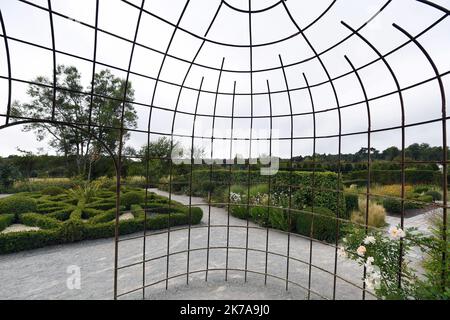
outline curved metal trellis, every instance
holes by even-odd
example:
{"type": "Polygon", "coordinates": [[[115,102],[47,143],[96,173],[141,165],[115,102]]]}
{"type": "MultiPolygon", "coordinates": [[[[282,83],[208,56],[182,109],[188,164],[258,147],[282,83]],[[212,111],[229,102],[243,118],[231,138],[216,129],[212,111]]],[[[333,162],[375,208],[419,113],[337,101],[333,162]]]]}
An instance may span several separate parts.
{"type": "MultiPolygon", "coordinates": [[[[289,181],[283,185],[288,188],[288,219],[290,224],[291,215],[303,211],[292,208],[293,190],[307,187],[293,184],[292,174],[295,170],[293,163],[295,157],[294,144],[298,141],[312,141],[312,182],[311,195],[313,200],[317,191],[324,191],[338,195],[343,194],[341,183],[342,167],[342,141],[343,137],[367,135],[367,176],[366,193],[359,194],[366,198],[365,229],[368,233],[369,199],[377,195],[371,192],[372,137],[375,133],[401,129],[401,195],[401,227],[405,224],[406,168],[411,162],[405,157],[406,129],[431,124],[442,127],[442,160],[434,163],[442,164],[444,173],[442,181],[443,203],[435,206],[442,209],[443,237],[446,242],[448,187],[447,177],[448,163],[446,93],[444,78],[449,76],[450,70],[441,71],[420,39],[448,19],[450,10],[428,0],[415,0],[424,6],[432,8],[442,15],[427,27],[414,35],[395,23],[392,28],[404,36],[405,40],[384,54],[364,35],[363,31],[377,17],[382,15],[393,1],[388,0],[366,21],[356,28],[344,21],[340,21],[348,34],[323,50],[316,49],[306,32],[324,20],[341,1],[334,0],[315,18],[303,28],[289,8],[289,3],[282,0],[261,9],[252,10],[252,1],[248,0],[248,9],[238,8],[228,1],[220,0],[204,34],[200,35],[183,26],[182,21],[189,12],[190,0],[186,1],[176,23],[154,13],[146,7],[146,1],[142,0],[140,6],[126,0],[120,2],[138,11],[137,22],[132,21],[134,28],[132,40],[99,27],[100,0],[95,0],[95,24],[91,25],[52,9],[52,1],[48,0],[48,7],[26,0],[16,0],[24,5],[48,14],[51,33],[51,47],[11,36],[0,9],[1,34],[6,54],[7,74],[0,74],[0,79],[7,80],[7,108],[0,115],[5,120],[0,129],[19,123],[44,122],[87,129],[88,134],[97,126],[91,119],[94,97],[121,102],[120,126],[107,128],[119,131],[120,140],[117,154],[113,155],[117,170],[117,194],[115,236],[114,299],[142,291],[142,298],[147,298],[146,289],[163,283],[168,290],[170,280],[185,277],[188,285],[192,274],[204,274],[207,281],[209,272],[224,272],[224,280],[228,281],[229,272],[242,272],[246,282],[248,273],[263,276],[265,285],[269,277],[284,282],[286,291],[292,285],[303,289],[307,298],[338,299],[337,280],[341,281],[362,292],[363,299],[372,294],[363,282],[358,283],[338,274],[338,242],[341,224],[345,221],[339,211],[341,198],[337,196],[335,217],[336,241],[332,245],[313,238],[314,219],[322,215],[313,211],[310,237],[280,231],[287,239],[286,253],[275,252],[269,248],[270,228],[251,225],[248,217],[244,225],[233,225],[230,221],[230,207],[231,181],[213,181],[214,164],[209,166],[209,184],[223,184],[228,192],[228,202],[216,203],[208,196],[206,224],[195,226],[190,224],[184,227],[170,227],[171,214],[169,209],[167,231],[147,232],[145,227],[143,234],[121,238],[119,230],[121,167],[125,158],[139,159],[137,156],[128,156],[123,153],[125,132],[146,134],[146,190],[145,203],[147,207],[150,182],[150,159],[169,161],[169,207],[173,196],[173,163],[170,159],[149,157],[152,136],[169,136],[172,149],[176,138],[190,139],[189,194],[189,218],[193,206],[205,204],[192,201],[195,139],[208,140],[210,144],[210,156],[213,160],[216,140],[224,140],[230,142],[229,157],[233,158],[233,143],[240,141],[248,142],[247,183],[247,202],[244,206],[248,212],[254,205],[250,204],[252,143],[265,140],[269,145],[269,157],[273,156],[273,142],[287,141],[290,146],[288,163],[289,181]],[[51,85],[13,77],[10,49],[10,43],[18,43],[52,53],[53,81],[51,85]],[[31,119],[15,116],[11,111],[14,84],[41,86],[52,90],[53,112],[38,119],[31,119]],[[434,81],[438,82],[441,102],[441,116],[434,119],[407,123],[404,93],[434,81]],[[410,44],[419,49],[433,70],[434,75],[403,88],[388,58],[410,44]],[[94,42],[92,59],[58,49],[55,39],[54,17],[67,21],[74,21],[84,27],[94,31],[94,42]],[[298,32],[273,41],[254,43],[252,16],[280,7],[298,32]],[[59,87],[57,81],[57,58],[58,54],[92,64],[92,89],[88,92],[59,87]],[[210,37],[210,32],[225,6],[236,13],[248,15],[248,44],[227,43],[210,37]],[[336,138],[338,183],[336,189],[318,189],[315,184],[318,162],[316,158],[318,140],[336,138]],[[346,44],[351,39],[357,39],[377,56],[363,65],[356,65],[348,55],[343,56],[351,70],[333,77],[322,57],[346,44]],[[306,43],[313,54],[296,61],[284,64],[281,53],[277,53],[279,65],[254,68],[254,49],[288,43],[293,40],[306,43]],[[58,91],[67,91],[90,98],[89,119],[86,123],[67,123],[55,119],[55,107],[58,91]],[[127,69],[98,61],[98,34],[107,35],[132,45],[127,69]],[[249,68],[235,69],[226,65],[226,55],[215,57],[221,64],[209,65],[197,60],[206,44],[226,48],[248,49],[249,68]],[[373,129],[370,103],[391,96],[399,96],[401,124],[373,129]],[[96,93],[94,86],[94,77],[99,66],[126,73],[124,97],[111,97],[96,93]],[[138,42],[138,35],[142,28],[141,19],[145,16],[151,17],[173,29],[164,51],[138,42]],[[395,84],[395,89],[376,96],[369,96],[362,72],[378,62],[387,69],[395,84]],[[367,130],[343,133],[341,111],[361,104],[365,105],[367,117],[367,130]],[[163,57],[156,76],[139,72],[131,68],[136,48],[146,49],[163,57]],[[149,103],[126,100],[131,75],[155,82],[149,103]],[[147,130],[126,128],[124,123],[125,106],[127,102],[148,109],[147,130]],[[321,81],[312,84],[306,71],[297,75],[306,85],[293,86],[287,72],[313,61],[317,61],[326,77],[321,81]],[[362,100],[344,104],[340,100],[335,81],[355,77],[363,96],[362,100]],[[171,53],[171,47],[177,33],[201,41],[191,60],[171,53]],[[119,265],[120,245],[123,241],[142,240],[142,257],[140,261],[125,265],[119,265]],[[137,266],[142,267],[142,281],[139,287],[121,293],[118,283],[118,273],[137,266]],[[196,88],[187,83],[193,67],[208,72],[215,72],[218,76],[214,91],[205,89],[204,75],[196,88]],[[283,74],[283,89],[271,90],[272,80],[265,79],[266,91],[255,91],[254,76],[274,71],[283,74]],[[338,129],[336,134],[318,135],[318,114],[334,112],[338,115],[338,129]],[[314,262],[313,244],[321,244],[333,249],[334,257],[332,271],[314,262]],[[188,65],[180,83],[162,77],[162,71],[169,58],[188,65]],[[313,269],[333,278],[333,288],[331,296],[312,287],[312,273],[313,269]],[[169,133],[151,129],[155,110],[172,112],[172,119],[169,133]],[[172,106],[155,105],[161,83],[177,89],[176,103],[172,106]],[[165,254],[149,258],[147,241],[159,235],[168,235],[165,254]],[[234,79],[232,92],[221,89],[222,76],[225,72],[234,76],[247,75],[249,80],[249,90],[239,91],[245,85],[234,79]],[[323,86],[331,88],[334,100],[333,105],[318,107],[313,89],[323,86]],[[294,135],[296,116],[312,116],[312,135],[294,135]],[[307,259],[293,257],[291,240],[295,237],[310,241],[307,259]],[[310,111],[294,111],[292,93],[303,90],[309,98],[310,111]],[[274,119],[278,118],[288,118],[290,122],[289,136],[273,137],[274,119]],[[146,275],[149,262],[165,263],[165,272],[158,280],[149,282],[146,275]],[[229,208],[226,224],[211,224],[211,209],[219,205],[229,208]],[[292,279],[290,266],[295,261],[308,268],[306,284],[292,279]],[[185,115],[193,118],[190,134],[175,133],[177,115],[185,115]],[[253,137],[254,119],[269,119],[269,137],[253,137]],[[186,271],[171,276],[169,270],[173,257],[187,255],[186,271]],[[285,277],[269,272],[269,256],[285,259],[285,277]],[[187,232],[187,248],[183,250],[171,250],[171,235],[182,232],[187,232]],[[286,114],[273,113],[276,107],[273,98],[276,93],[286,95],[290,111],[286,114]],[[194,92],[196,96],[195,112],[180,110],[184,91],[194,92]],[[211,136],[197,135],[195,128],[199,117],[211,119],[211,136]],[[236,115],[236,97],[250,97],[250,115],[236,115]],[[250,119],[249,137],[237,137],[234,133],[237,119],[250,119]],[[269,115],[255,115],[255,96],[268,97],[269,115]],[[248,236],[253,229],[265,234],[264,249],[251,247],[248,236]],[[249,267],[249,252],[264,254],[264,272],[249,267]],[[206,246],[192,248],[191,232],[205,229],[207,236],[206,246]],[[199,100],[206,94],[215,95],[211,113],[199,113],[199,100]],[[219,96],[231,96],[230,115],[216,114],[219,96]],[[230,251],[242,251],[245,255],[244,268],[232,267],[229,262],[230,251]],[[217,118],[230,120],[231,136],[221,136],[215,131],[217,118]],[[191,253],[205,252],[205,268],[192,270],[190,263],[191,253]],[[222,246],[210,244],[217,228],[226,229],[226,245],[222,246]],[[224,251],[225,267],[211,266],[210,257],[212,251],[224,251]],[[230,233],[233,229],[245,233],[245,245],[237,246],[230,243],[230,233]]],[[[447,253],[442,254],[443,267],[442,278],[446,278],[447,253]]],[[[269,194],[273,189],[270,175],[268,180],[269,194]]],[[[267,213],[274,207],[269,198],[267,213]]],[[[398,286],[402,285],[401,273],[398,272],[398,286]]],[[[400,251],[399,268],[403,262],[403,255],[400,251]]],[[[228,169],[231,176],[233,166],[230,164],[228,169]]],[[[147,225],[147,213],[143,223],[147,225]]]]}

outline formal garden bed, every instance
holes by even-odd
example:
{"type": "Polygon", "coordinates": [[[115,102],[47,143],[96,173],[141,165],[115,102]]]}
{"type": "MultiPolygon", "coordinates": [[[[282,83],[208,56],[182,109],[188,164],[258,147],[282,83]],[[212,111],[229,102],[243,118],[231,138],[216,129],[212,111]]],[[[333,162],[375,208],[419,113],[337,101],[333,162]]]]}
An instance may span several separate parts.
{"type": "MultiPolygon", "coordinates": [[[[46,187],[40,191],[19,193],[0,200],[0,254],[8,253],[37,248],[49,245],[68,243],[77,241],[110,237],[115,236],[116,197],[115,186],[104,186],[98,181],[64,189],[57,186],[46,187]]],[[[189,208],[175,201],[169,203],[169,199],[150,192],[145,197],[145,190],[138,188],[126,187],[122,189],[119,223],[119,230],[120,236],[144,230],[145,211],[147,212],[146,229],[151,230],[163,229],[169,226],[196,224],[200,223],[203,213],[201,209],[196,207],[189,208]]]]}

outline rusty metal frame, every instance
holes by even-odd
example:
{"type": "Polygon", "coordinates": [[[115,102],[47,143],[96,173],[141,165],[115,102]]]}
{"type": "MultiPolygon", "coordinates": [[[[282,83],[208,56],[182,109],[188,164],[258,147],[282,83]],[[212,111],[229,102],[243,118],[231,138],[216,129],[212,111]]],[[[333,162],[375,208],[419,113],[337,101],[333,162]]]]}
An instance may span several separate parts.
{"type": "MultiPolygon", "coordinates": [[[[377,195],[371,193],[371,137],[374,133],[400,129],[402,141],[401,154],[401,193],[400,198],[402,206],[401,227],[405,222],[405,169],[408,164],[417,162],[407,161],[405,157],[406,128],[429,124],[442,125],[442,161],[428,162],[442,164],[444,172],[442,183],[443,195],[443,205],[435,205],[443,210],[443,239],[446,243],[448,188],[447,176],[448,168],[447,122],[446,90],[443,79],[450,74],[450,70],[440,71],[427,50],[420,42],[420,38],[449,17],[450,10],[427,0],[413,0],[431,7],[443,14],[436,21],[414,36],[394,22],[393,27],[405,37],[405,41],[384,55],[360,32],[391,4],[392,0],[387,0],[377,13],[359,27],[353,27],[342,20],[342,26],[351,33],[324,50],[318,52],[304,32],[317,23],[332,10],[338,0],[331,1],[329,6],[312,22],[304,28],[300,27],[285,1],[281,0],[264,9],[252,10],[252,1],[248,0],[248,10],[236,8],[225,0],[221,0],[207,30],[202,36],[180,26],[191,0],[187,0],[176,24],[145,9],[145,0],[139,6],[127,0],[119,0],[139,12],[135,26],[134,39],[128,39],[100,28],[98,22],[100,3],[96,0],[95,25],[89,25],[52,9],[52,1],[48,0],[46,7],[27,0],[16,0],[26,5],[48,14],[51,33],[51,48],[46,46],[9,36],[1,10],[0,14],[1,36],[3,40],[6,54],[7,74],[0,77],[8,82],[8,95],[6,113],[0,115],[5,120],[0,129],[32,122],[45,122],[82,128],[87,127],[88,134],[97,124],[90,122],[94,96],[122,102],[121,126],[109,128],[121,132],[117,155],[108,150],[115,163],[117,178],[114,261],[114,299],[142,290],[142,299],[146,298],[145,289],[164,282],[168,289],[170,280],[184,276],[189,285],[189,276],[196,273],[204,273],[207,282],[209,272],[223,271],[227,282],[229,270],[243,272],[247,282],[247,273],[263,275],[265,284],[269,276],[285,283],[286,291],[291,284],[306,290],[308,300],[312,295],[325,299],[336,299],[336,280],[343,281],[361,290],[363,299],[372,294],[364,284],[353,283],[338,274],[338,240],[342,219],[339,210],[336,214],[336,242],[332,244],[313,239],[314,217],[321,215],[312,211],[311,236],[307,237],[287,232],[287,254],[276,253],[269,250],[269,228],[250,226],[248,217],[245,225],[230,225],[230,214],[225,225],[211,224],[211,206],[220,205],[230,208],[230,196],[226,203],[213,203],[209,195],[207,225],[192,226],[190,218],[188,226],[171,228],[170,216],[167,230],[147,234],[145,226],[143,234],[121,238],[119,232],[120,196],[122,162],[127,156],[123,154],[123,138],[125,131],[147,134],[147,151],[150,145],[151,135],[170,136],[171,146],[178,137],[191,139],[191,160],[189,188],[192,192],[194,139],[210,139],[212,159],[215,140],[225,139],[230,141],[230,160],[233,153],[233,141],[249,141],[249,158],[252,156],[252,140],[269,141],[270,155],[272,157],[272,142],[277,141],[290,141],[289,183],[285,185],[289,190],[289,201],[288,212],[290,221],[292,212],[301,211],[292,208],[292,189],[306,187],[293,185],[292,180],[294,150],[294,141],[313,141],[312,198],[319,189],[315,187],[316,160],[316,143],[321,139],[338,138],[337,175],[341,178],[342,137],[367,134],[367,190],[360,196],[366,196],[365,229],[368,233],[369,198],[377,195]],[[75,91],[57,86],[56,76],[57,54],[92,63],[92,85],[97,67],[105,67],[126,73],[125,89],[131,75],[138,76],[155,81],[151,102],[147,104],[127,101],[127,88],[122,98],[109,97],[96,94],[93,85],[90,92],[75,91]],[[45,50],[53,55],[53,81],[52,86],[13,77],[10,53],[10,42],[19,43],[45,50]],[[52,89],[53,105],[51,118],[37,119],[20,118],[11,114],[12,90],[15,83],[40,86],[52,89]],[[408,124],[405,120],[405,103],[403,97],[405,91],[433,82],[438,81],[442,105],[441,118],[408,124]],[[402,88],[392,67],[386,58],[411,43],[420,50],[433,70],[435,76],[402,88]],[[72,53],[58,50],[55,41],[55,32],[53,20],[54,16],[70,21],[74,21],[94,31],[94,50],[92,60],[72,53]],[[280,66],[254,70],[253,61],[253,48],[271,46],[297,37],[307,43],[314,55],[293,63],[285,64],[279,54],[280,66]],[[298,31],[286,38],[264,43],[254,43],[252,35],[252,15],[268,11],[276,7],[282,8],[298,31]],[[321,57],[352,38],[358,39],[375,53],[377,58],[364,65],[356,66],[347,55],[343,56],[352,70],[333,78],[321,57]],[[207,35],[224,6],[234,11],[247,14],[249,43],[244,45],[221,42],[209,39],[207,35]],[[55,120],[56,91],[68,91],[90,97],[90,115],[87,123],[66,123],[55,120]],[[226,69],[224,56],[220,66],[204,65],[196,61],[205,43],[226,47],[245,48],[249,50],[249,70],[226,69]],[[97,61],[97,39],[100,32],[131,44],[132,47],[127,70],[97,61]],[[173,28],[172,35],[164,52],[137,42],[141,19],[145,14],[173,28]],[[402,120],[400,125],[372,130],[370,103],[392,95],[399,97],[402,120]],[[377,62],[382,62],[395,82],[395,90],[369,99],[360,71],[377,62]],[[328,80],[318,83],[310,83],[305,73],[299,74],[306,84],[302,87],[291,87],[285,70],[317,59],[328,80]],[[163,56],[157,78],[131,70],[135,47],[145,48],[163,56]],[[342,133],[341,110],[364,103],[367,111],[368,121],[366,131],[342,133]],[[266,138],[238,138],[233,135],[235,119],[250,119],[250,133],[253,126],[253,120],[258,118],[270,119],[270,137],[266,138]],[[172,42],[178,31],[202,41],[193,59],[189,61],[169,53],[172,42]],[[357,77],[364,100],[345,105],[340,103],[334,82],[345,77],[357,77]],[[126,102],[149,108],[148,130],[140,130],[124,127],[124,115],[126,102]],[[186,81],[193,65],[219,73],[216,91],[203,90],[204,77],[197,88],[186,86],[186,81]],[[267,79],[267,92],[254,92],[253,81],[254,74],[274,70],[283,72],[285,89],[273,91],[267,79]],[[142,264],[142,285],[130,291],[118,292],[118,271],[142,264]],[[119,265],[120,242],[141,239],[143,243],[142,261],[127,265],[119,265]],[[162,79],[161,73],[167,57],[190,64],[181,84],[162,79]],[[336,111],[339,118],[339,134],[318,136],[316,128],[316,114],[336,111]],[[237,92],[238,83],[234,81],[233,92],[220,92],[220,85],[222,72],[238,74],[248,74],[250,78],[250,92],[237,92]],[[334,248],[334,267],[332,272],[312,263],[313,243],[320,243],[334,248]],[[333,276],[333,293],[330,298],[311,288],[311,274],[313,268],[333,276]],[[173,108],[154,104],[159,82],[178,88],[177,102],[173,108]],[[174,112],[170,134],[151,130],[151,122],[154,109],[174,112]],[[312,89],[324,85],[331,86],[336,104],[323,110],[316,110],[312,89]],[[167,250],[165,255],[150,259],[146,257],[148,239],[157,234],[167,234],[167,250]],[[166,259],[166,274],[159,280],[150,284],[146,280],[146,264],[151,261],[166,259]],[[294,136],[294,116],[311,115],[313,119],[313,136],[294,136]],[[291,256],[291,237],[301,237],[310,241],[309,260],[303,260],[291,256]],[[296,261],[308,266],[308,287],[289,279],[290,261],[296,261]],[[299,113],[293,112],[291,92],[305,90],[310,98],[311,111],[299,113]],[[273,118],[290,117],[291,124],[290,137],[272,137],[273,118]],[[177,113],[194,116],[191,135],[175,134],[175,121],[177,113]],[[287,94],[290,110],[289,114],[272,115],[272,96],[277,93],[287,94]],[[286,259],[286,277],[280,277],[268,272],[268,255],[275,255],[286,259]],[[197,99],[194,113],[178,110],[183,89],[197,92],[197,99]],[[212,135],[208,137],[195,136],[195,124],[198,116],[212,117],[212,135]],[[188,234],[187,250],[170,252],[171,234],[186,230],[188,234]],[[180,254],[187,254],[186,272],[169,276],[170,257],[180,254]],[[204,93],[215,94],[214,114],[199,114],[198,109],[200,97],[204,93]],[[270,110],[270,116],[254,116],[254,97],[258,95],[268,96],[270,110]],[[191,229],[207,228],[207,246],[200,248],[191,249],[191,229]],[[241,95],[250,96],[251,116],[239,116],[235,114],[235,98],[241,95]],[[248,269],[248,252],[257,252],[265,254],[265,272],[248,269]],[[249,232],[253,229],[266,231],[265,250],[249,247],[249,232]],[[218,95],[232,95],[231,116],[216,115],[218,95]],[[215,121],[218,117],[231,119],[231,137],[220,137],[215,135],[215,121]],[[205,269],[190,271],[190,254],[196,251],[205,251],[207,255],[205,269]],[[209,264],[210,250],[226,250],[226,268],[212,268],[209,264]],[[245,268],[229,268],[229,250],[245,250],[245,268]],[[210,246],[211,231],[215,228],[227,228],[226,246],[210,246]],[[246,247],[230,246],[230,231],[233,227],[246,233],[246,247]]],[[[165,161],[170,161],[169,190],[169,200],[172,200],[173,174],[173,163],[168,159],[156,158],[165,161]]],[[[447,268],[446,264],[448,252],[444,250],[442,254],[443,267],[442,279],[446,278],[447,268]]],[[[251,184],[251,165],[249,160],[247,167],[248,172],[247,191],[249,196],[251,184]]],[[[146,185],[149,186],[149,157],[147,152],[146,163],[146,185]]],[[[339,178],[337,188],[326,191],[338,194],[343,193],[339,178]]],[[[222,183],[213,180],[213,164],[210,168],[210,183],[222,183]]],[[[189,192],[189,217],[194,204],[189,192]]],[[[403,252],[401,247],[398,262],[400,268],[403,262],[403,252]]],[[[398,277],[398,286],[403,285],[400,271],[398,277]]],[[[227,181],[225,185],[231,194],[231,182],[227,181]]],[[[248,195],[246,209],[252,208],[248,195]]],[[[148,189],[146,189],[145,203],[148,204],[148,189]]],[[[269,200],[266,213],[273,207],[269,200]]],[[[271,190],[271,178],[269,178],[269,194],[271,190]]],[[[228,170],[232,173],[232,164],[228,170]]]]}

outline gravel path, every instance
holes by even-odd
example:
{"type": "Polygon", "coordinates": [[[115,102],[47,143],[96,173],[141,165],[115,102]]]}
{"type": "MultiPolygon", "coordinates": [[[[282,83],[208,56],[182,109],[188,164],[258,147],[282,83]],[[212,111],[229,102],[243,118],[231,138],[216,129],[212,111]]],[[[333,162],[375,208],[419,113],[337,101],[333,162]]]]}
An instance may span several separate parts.
{"type": "MultiPolygon", "coordinates": [[[[112,238],[49,247],[36,250],[0,256],[0,299],[111,299],[113,295],[113,277],[114,243],[112,238]],[[81,277],[80,290],[73,286],[77,282],[72,281],[78,270],[81,277]]],[[[207,254],[206,250],[195,250],[190,253],[190,285],[186,287],[186,276],[175,278],[169,281],[169,290],[165,291],[165,281],[146,289],[146,299],[219,299],[223,298],[244,299],[305,299],[306,290],[290,284],[288,293],[284,290],[285,282],[269,277],[267,287],[264,286],[264,276],[248,273],[248,283],[244,283],[244,273],[239,271],[228,271],[229,282],[224,282],[224,271],[209,271],[208,283],[204,282],[206,273],[194,271],[205,269],[207,254]]],[[[328,298],[332,298],[333,290],[333,276],[325,271],[334,272],[334,248],[318,243],[313,243],[312,263],[322,269],[312,268],[311,277],[311,289],[328,298]]],[[[137,263],[142,260],[143,243],[142,239],[119,242],[119,266],[137,263]]],[[[118,277],[118,288],[119,294],[136,288],[142,285],[142,264],[119,270],[118,277]]],[[[167,251],[167,233],[152,233],[146,240],[146,258],[150,259],[165,255],[167,251]]],[[[362,269],[353,262],[338,258],[337,274],[350,281],[361,285],[362,269]]],[[[146,265],[146,283],[153,283],[166,278],[166,258],[149,261],[146,265]]],[[[290,245],[291,257],[307,262],[309,258],[310,241],[292,234],[290,245]]],[[[230,247],[245,247],[246,237],[245,221],[230,217],[230,224],[241,227],[230,229],[230,247]]],[[[289,266],[289,279],[307,287],[308,283],[308,265],[291,259],[289,266]]],[[[287,234],[274,230],[269,230],[269,250],[274,253],[285,254],[287,249],[287,234]]],[[[336,299],[361,299],[361,290],[337,278],[336,299]]],[[[272,274],[284,279],[286,275],[286,258],[270,254],[268,260],[268,273],[272,274]]],[[[170,232],[170,253],[187,249],[187,230],[175,231],[170,232]]],[[[170,256],[169,277],[186,272],[187,262],[187,253],[170,256]]],[[[191,249],[207,247],[208,228],[191,228],[191,249]]],[[[249,247],[265,251],[266,230],[250,229],[248,239],[249,247]]],[[[248,269],[264,273],[265,263],[265,253],[248,251],[248,269]]],[[[210,249],[209,254],[209,268],[225,268],[226,249],[210,249]]],[[[225,247],[227,231],[225,227],[211,228],[210,247],[225,247]]],[[[244,269],[245,250],[229,249],[229,269],[244,269]]],[[[222,225],[227,223],[227,213],[224,209],[211,207],[211,225],[222,225]]],[[[200,198],[192,198],[192,204],[203,204],[204,214],[202,225],[208,225],[208,208],[200,198]]],[[[188,204],[190,199],[186,196],[172,195],[173,200],[188,204]]],[[[142,298],[142,291],[122,297],[132,299],[142,298]]],[[[159,194],[167,196],[166,192],[151,189],[159,194]]],[[[318,299],[322,297],[312,294],[311,298],[318,299]]]]}
{"type": "Polygon", "coordinates": [[[15,232],[32,231],[36,231],[41,229],[38,227],[33,227],[21,224],[13,224],[9,226],[2,231],[1,230],[0,234],[12,233],[15,232]]]}

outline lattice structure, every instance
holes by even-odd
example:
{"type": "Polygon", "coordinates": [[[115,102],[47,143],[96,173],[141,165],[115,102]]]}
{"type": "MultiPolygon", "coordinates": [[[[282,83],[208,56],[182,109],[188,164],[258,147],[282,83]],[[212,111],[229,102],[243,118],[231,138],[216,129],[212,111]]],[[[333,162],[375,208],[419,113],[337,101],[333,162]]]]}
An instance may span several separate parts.
{"type": "MultiPolygon", "coordinates": [[[[292,185],[292,175],[295,170],[295,157],[310,154],[313,162],[312,198],[315,191],[314,175],[321,163],[315,160],[318,153],[337,154],[336,171],[339,181],[336,189],[326,190],[331,194],[342,194],[342,155],[349,144],[367,148],[367,188],[364,194],[368,203],[371,197],[371,148],[384,132],[399,140],[401,155],[401,226],[404,227],[405,179],[407,167],[415,163],[405,158],[409,130],[437,130],[443,152],[440,162],[444,174],[448,168],[446,95],[449,87],[448,66],[434,58],[448,55],[449,10],[442,4],[425,0],[375,1],[378,5],[369,8],[365,1],[322,1],[315,10],[308,11],[309,1],[299,4],[294,1],[178,1],[152,5],[152,1],[123,0],[114,2],[130,15],[125,18],[116,15],[109,26],[102,24],[103,13],[108,12],[111,2],[102,0],[85,1],[85,11],[95,11],[91,19],[83,20],[59,9],[61,1],[8,0],[0,5],[1,36],[3,41],[0,82],[6,100],[0,111],[1,129],[36,122],[65,125],[89,132],[97,125],[89,119],[83,123],[66,123],[56,120],[54,112],[31,119],[17,117],[11,112],[13,101],[20,98],[20,86],[31,84],[51,88],[55,107],[58,92],[69,89],[57,85],[57,65],[68,59],[90,66],[93,84],[96,71],[108,68],[134,84],[141,80],[147,99],[126,101],[127,92],[121,97],[100,96],[95,90],[74,92],[92,99],[99,98],[132,103],[145,123],[137,128],[124,128],[123,113],[118,115],[121,125],[109,129],[145,138],[147,145],[157,137],[168,136],[172,145],[181,140],[190,152],[186,188],[192,192],[195,147],[205,146],[208,158],[233,158],[239,152],[248,160],[241,165],[248,174],[247,192],[253,184],[249,159],[257,157],[262,150],[270,156],[289,159],[285,171],[290,173],[287,183],[289,216],[296,211],[292,207],[293,190],[306,186],[292,185]],[[18,52],[37,50],[51,59],[52,84],[37,83],[15,71],[18,52]],[[49,44],[30,38],[13,35],[18,25],[8,15],[12,5],[24,11],[19,24],[27,25],[26,15],[40,15],[47,26],[38,26],[51,40],[49,44]],[[90,57],[73,49],[64,50],[59,39],[70,39],[71,34],[60,34],[58,27],[67,24],[87,31],[92,40],[90,57]],[[408,93],[433,85],[433,95],[441,100],[426,106],[414,116],[410,116],[408,93]],[[427,67],[401,60],[410,49],[427,67]],[[108,57],[117,48],[104,45],[108,41],[120,43],[127,48],[108,57]],[[358,128],[349,128],[346,119],[352,113],[359,114],[351,120],[361,124],[358,128]],[[431,24],[418,23],[422,14],[430,17],[431,24]],[[256,136],[255,129],[266,129],[268,135],[256,136]],[[420,17],[412,23],[404,16],[420,17]],[[436,38],[432,51],[426,45],[436,38]],[[358,19],[346,21],[346,13],[358,19]],[[202,132],[197,130],[200,125],[207,129],[202,132]],[[382,104],[389,106],[379,113],[382,104]],[[412,76],[404,75],[406,69],[412,76]]],[[[147,297],[146,290],[161,284],[168,288],[172,280],[185,279],[188,283],[192,275],[221,274],[226,281],[229,273],[242,274],[245,282],[249,274],[260,276],[263,282],[270,278],[285,284],[285,289],[300,288],[307,298],[339,299],[339,283],[344,283],[356,290],[365,298],[372,295],[360,281],[339,274],[338,241],[330,244],[289,232],[276,234],[287,242],[281,251],[272,251],[270,247],[271,230],[247,222],[239,224],[228,219],[215,223],[210,215],[217,205],[229,208],[230,203],[216,203],[210,198],[204,210],[204,224],[141,234],[133,237],[121,237],[118,229],[122,162],[127,156],[122,138],[117,150],[105,148],[114,161],[117,174],[117,204],[114,279],[114,298],[141,292],[147,297]],[[333,254],[333,264],[327,267],[313,261],[315,244],[326,246],[333,254]],[[119,278],[133,268],[139,268],[141,278],[134,288],[121,289],[119,278]],[[129,264],[121,245],[140,240],[142,252],[137,261],[129,264]],[[314,287],[314,270],[327,277],[331,291],[322,292],[314,287]],[[198,231],[206,235],[206,242],[194,247],[192,238],[198,231]],[[153,248],[152,239],[167,236],[166,248],[153,248]],[[176,233],[186,233],[186,239],[181,250],[173,241],[176,233]],[[229,256],[238,251],[243,266],[230,266],[229,256]],[[296,256],[297,238],[309,241],[305,251],[296,256]],[[232,244],[232,232],[244,233],[246,242],[232,244]],[[192,267],[190,258],[201,253],[203,267],[192,267]],[[154,264],[165,264],[164,273],[150,276],[154,264]],[[262,264],[252,266],[253,254],[261,254],[262,264]],[[276,271],[271,270],[271,258],[281,259],[276,271]],[[299,277],[295,276],[295,264],[304,266],[299,277]],[[254,235],[261,246],[255,247],[250,239],[254,235]],[[213,261],[219,255],[223,265],[213,261]],[[222,242],[214,240],[223,235],[222,242]],[[176,264],[178,272],[171,271],[176,264]]],[[[447,178],[442,179],[443,202],[440,206],[445,229],[447,218],[447,178]]],[[[174,181],[171,173],[168,180],[168,197],[172,200],[174,181]]],[[[340,233],[341,213],[336,209],[336,234],[340,233]]],[[[210,183],[217,184],[213,177],[218,165],[210,164],[210,183]]],[[[147,186],[151,184],[151,162],[147,161],[147,186]]],[[[189,206],[204,205],[196,202],[189,191],[189,206]]],[[[156,159],[170,162],[170,173],[175,165],[171,159],[156,159]]],[[[76,43],[76,49],[84,48],[85,43],[76,43]]],[[[231,181],[225,181],[231,194],[231,181]]],[[[231,172],[236,167],[224,165],[231,172]]],[[[268,175],[269,190],[272,181],[268,175]]],[[[246,209],[253,207],[248,201],[246,209]]]]}

